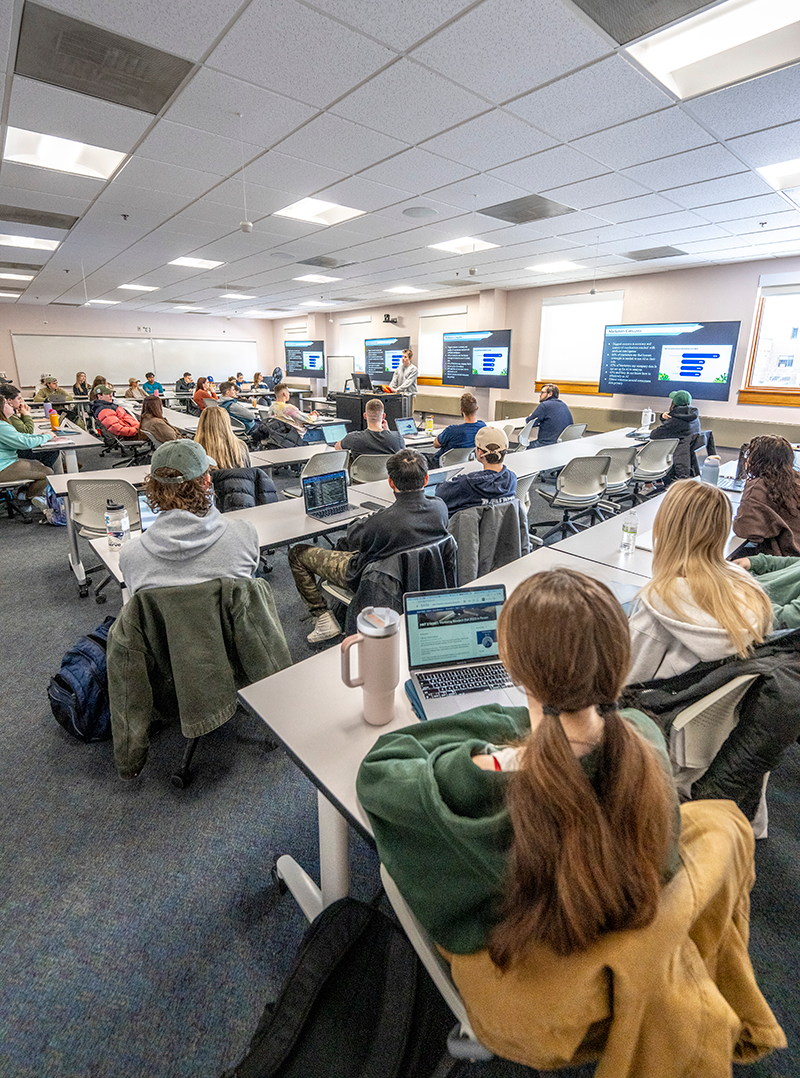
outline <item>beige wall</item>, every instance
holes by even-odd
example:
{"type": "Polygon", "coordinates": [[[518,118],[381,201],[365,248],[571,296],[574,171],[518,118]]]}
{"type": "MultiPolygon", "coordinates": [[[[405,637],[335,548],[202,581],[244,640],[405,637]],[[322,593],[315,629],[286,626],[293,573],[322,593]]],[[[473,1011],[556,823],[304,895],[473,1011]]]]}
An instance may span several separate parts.
{"type": "MultiPolygon", "coordinates": [[[[131,337],[158,337],[185,340],[256,340],[259,365],[262,371],[269,371],[274,367],[271,324],[263,319],[246,319],[209,316],[150,313],[131,311],[116,312],[85,308],[73,308],[15,303],[0,307],[0,371],[5,371],[8,378],[16,383],[17,372],[12,343],[12,333],[88,336],[131,337]],[[139,329],[143,325],[150,329],[146,332],[139,329]]],[[[131,376],[143,377],[144,371],[132,371],[131,376]]],[[[96,372],[86,371],[91,382],[96,372]]],[[[245,372],[248,377],[254,372],[245,372]]]]}

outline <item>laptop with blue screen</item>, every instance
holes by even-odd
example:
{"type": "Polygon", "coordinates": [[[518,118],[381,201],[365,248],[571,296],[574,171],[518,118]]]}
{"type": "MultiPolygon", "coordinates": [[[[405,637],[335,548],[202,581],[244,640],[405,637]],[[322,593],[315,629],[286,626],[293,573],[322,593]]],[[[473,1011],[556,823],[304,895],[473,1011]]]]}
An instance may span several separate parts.
{"type": "Polygon", "coordinates": [[[343,423],[326,424],[321,428],[325,442],[329,445],[334,445],[346,436],[347,432],[347,426],[343,423]]]}

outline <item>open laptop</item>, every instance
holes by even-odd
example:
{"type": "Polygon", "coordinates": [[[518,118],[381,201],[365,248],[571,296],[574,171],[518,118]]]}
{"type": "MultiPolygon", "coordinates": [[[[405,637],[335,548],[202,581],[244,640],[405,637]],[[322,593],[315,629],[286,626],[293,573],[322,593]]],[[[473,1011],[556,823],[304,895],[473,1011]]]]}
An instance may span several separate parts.
{"type": "Polygon", "coordinates": [[[329,445],[334,445],[346,436],[347,432],[346,424],[342,423],[326,424],[321,427],[325,442],[329,445]]]}
{"type": "Polygon", "coordinates": [[[527,703],[524,691],[514,686],[498,657],[497,620],[506,596],[505,585],[489,586],[411,593],[404,596],[409,672],[420,701],[428,719],[450,716],[473,707],[494,703],[523,706],[527,703]]]}
{"type": "Polygon", "coordinates": [[[306,513],[318,520],[345,520],[367,514],[369,509],[348,503],[347,472],[343,470],[302,478],[302,488],[306,513]]]}
{"type": "Polygon", "coordinates": [[[404,438],[406,445],[411,446],[418,444],[430,444],[434,437],[424,431],[419,431],[413,418],[395,418],[395,428],[404,438]]]}

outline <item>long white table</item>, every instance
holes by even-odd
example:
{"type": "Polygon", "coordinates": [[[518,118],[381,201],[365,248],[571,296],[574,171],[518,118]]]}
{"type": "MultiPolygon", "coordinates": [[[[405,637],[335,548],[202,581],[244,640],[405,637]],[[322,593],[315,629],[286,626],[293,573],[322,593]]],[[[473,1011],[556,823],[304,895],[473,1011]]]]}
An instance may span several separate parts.
{"type": "MultiPolygon", "coordinates": [[[[65,472],[78,472],[77,450],[84,448],[99,448],[102,444],[99,439],[85,431],[75,424],[68,420],[62,420],[58,431],[69,439],[70,444],[65,444],[58,440],[50,441],[39,447],[34,448],[32,452],[51,452],[56,449],[60,450],[65,472]]],[[[41,434],[51,429],[48,421],[34,419],[34,433],[41,434]]]]}

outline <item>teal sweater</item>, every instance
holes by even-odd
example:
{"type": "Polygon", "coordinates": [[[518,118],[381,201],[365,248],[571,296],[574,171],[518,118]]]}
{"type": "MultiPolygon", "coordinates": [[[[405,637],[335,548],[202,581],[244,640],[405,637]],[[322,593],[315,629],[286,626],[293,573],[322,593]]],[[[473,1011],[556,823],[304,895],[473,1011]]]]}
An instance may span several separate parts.
{"type": "Polygon", "coordinates": [[[760,554],[750,557],[750,571],[767,593],[773,606],[775,628],[800,628],[800,557],[785,557],[760,554]]]}
{"type": "Polygon", "coordinates": [[[42,434],[23,433],[16,429],[10,422],[0,419],[0,472],[18,461],[17,451],[21,449],[31,449],[39,446],[52,439],[52,434],[46,432],[42,434]]]}
{"type": "MultiPolygon", "coordinates": [[[[484,947],[492,927],[498,922],[512,832],[504,799],[509,773],[484,771],[472,763],[472,756],[486,751],[487,744],[500,745],[519,740],[531,732],[527,708],[492,705],[383,734],[361,764],[357,782],[358,797],[370,820],[381,859],[415,914],[434,940],[453,953],[470,954],[484,947]]],[[[653,722],[639,711],[628,710],[621,713],[657,750],[665,770],[672,776],[663,737],[653,722]]],[[[601,753],[596,749],[579,760],[591,783],[598,779],[601,753]]],[[[670,878],[677,871],[680,816],[675,795],[676,835],[664,878],[670,878]]]]}

